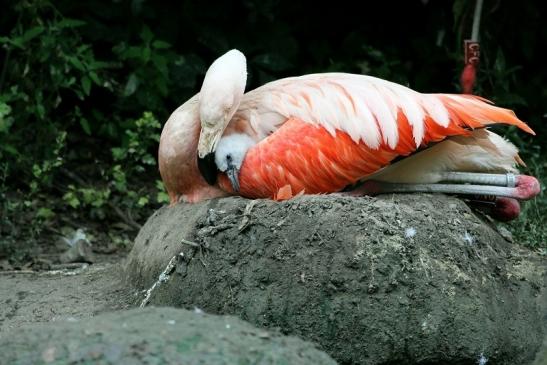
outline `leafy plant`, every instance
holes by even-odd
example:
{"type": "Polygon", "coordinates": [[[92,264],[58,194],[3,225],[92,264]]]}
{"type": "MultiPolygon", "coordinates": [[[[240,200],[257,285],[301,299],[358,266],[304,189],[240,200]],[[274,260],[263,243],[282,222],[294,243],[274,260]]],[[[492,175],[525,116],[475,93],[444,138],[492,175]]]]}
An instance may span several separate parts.
{"type": "Polygon", "coordinates": [[[91,128],[87,118],[83,117],[75,101],[84,101],[90,97],[93,85],[103,88],[109,85],[103,77],[103,72],[109,65],[96,59],[91,45],[83,43],[76,30],[86,23],[80,20],[63,17],[52,4],[46,1],[20,2],[15,8],[18,15],[17,21],[9,35],[0,37],[0,44],[5,51],[2,75],[0,86],[0,158],[8,158],[13,162],[8,165],[9,173],[19,175],[19,180],[33,191],[37,190],[36,179],[42,184],[50,184],[51,175],[63,161],[59,154],[65,141],[68,130],[78,124],[88,134],[91,128]],[[19,146],[26,146],[24,153],[19,146]]]}

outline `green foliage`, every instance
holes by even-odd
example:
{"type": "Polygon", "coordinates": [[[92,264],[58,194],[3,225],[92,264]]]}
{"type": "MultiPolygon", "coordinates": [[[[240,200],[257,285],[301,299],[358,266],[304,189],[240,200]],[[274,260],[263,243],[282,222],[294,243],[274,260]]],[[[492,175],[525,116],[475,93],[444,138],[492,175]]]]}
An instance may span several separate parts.
{"type": "Polygon", "coordinates": [[[63,17],[48,1],[20,2],[15,8],[18,18],[9,35],[0,37],[0,43],[5,52],[3,67],[3,75],[0,86],[0,135],[1,141],[0,158],[9,158],[16,162],[8,166],[10,173],[22,177],[21,181],[28,184],[31,190],[36,190],[36,180],[42,184],[51,182],[51,175],[60,164],[62,159],[59,153],[65,141],[67,131],[78,122],[87,133],[90,128],[86,118],[82,116],[77,100],[85,102],[91,94],[92,86],[103,87],[107,84],[102,76],[108,65],[96,59],[91,45],[83,42],[77,31],[86,22],[63,17]],[[44,160],[36,163],[37,156],[44,160]],[[19,146],[26,146],[24,153],[19,146]]]}
{"type": "Polygon", "coordinates": [[[143,178],[150,168],[156,166],[156,159],[149,151],[155,149],[159,141],[159,134],[161,125],[151,112],[145,112],[140,119],[126,123],[129,128],[125,130],[125,134],[120,146],[111,148],[112,166],[103,171],[102,177],[103,187],[81,184],[77,187],[73,184],[68,185],[68,191],[62,196],[67,205],[76,210],[83,210],[88,211],[91,219],[102,220],[109,217],[107,213],[114,204],[120,211],[135,212],[128,214],[131,218],[144,219],[148,210],[141,210],[152,202],[161,204],[166,202],[162,195],[166,193],[160,181],[156,180],[155,186],[142,183],[143,178]]]}
{"type": "Polygon", "coordinates": [[[158,194],[164,192],[163,186],[156,183],[155,188],[140,186],[140,189],[134,189],[138,184],[139,177],[151,167],[156,165],[156,159],[149,151],[155,149],[159,142],[160,131],[161,125],[151,112],[145,112],[141,118],[137,119],[134,123],[134,128],[126,130],[126,138],[123,139],[124,144],[119,147],[112,148],[112,156],[115,163],[110,171],[110,181],[115,191],[116,191],[126,198],[121,204],[130,207],[141,208],[149,204],[149,202],[154,200],[158,203],[165,203],[163,199],[158,198],[158,194]],[[128,181],[134,182],[129,186],[128,181]],[[145,190],[151,190],[147,194],[145,190]]]}
{"type": "Polygon", "coordinates": [[[135,104],[148,107],[154,110],[159,109],[163,106],[162,99],[167,96],[169,83],[168,64],[176,62],[176,54],[170,50],[171,44],[156,38],[148,26],[144,25],[139,34],[139,45],[128,46],[124,41],[116,45],[113,50],[118,59],[122,61],[131,72],[127,76],[127,80],[123,89],[124,102],[129,104],[130,106],[135,104]]]}

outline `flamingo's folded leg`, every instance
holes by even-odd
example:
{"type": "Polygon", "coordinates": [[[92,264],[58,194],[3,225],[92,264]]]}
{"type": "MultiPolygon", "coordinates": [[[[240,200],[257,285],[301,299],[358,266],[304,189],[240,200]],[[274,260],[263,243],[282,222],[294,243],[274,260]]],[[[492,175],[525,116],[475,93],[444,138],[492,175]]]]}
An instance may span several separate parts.
{"type": "Polygon", "coordinates": [[[375,195],[389,193],[413,193],[417,192],[430,193],[441,193],[471,196],[476,201],[490,204],[489,213],[499,220],[507,221],[516,218],[520,212],[520,204],[517,200],[529,200],[540,193],[540,185],[535,177],[524,175],[501,174],[467,173],[457,172],[450,172],[442,174],[448,181],[464,183],[460,184],[434,183],[428,184],[396,183],[391,183],[371,180],[365,181],[363,185],[345,194],[356,196],[361,195],[375,195]],[[476,183],[471,185],[466,183],[476,183]]]}
{"type": "Polygon", "coordinates": [[[477,184],[461,184],[439,183],[424,184],[402,183],[394,183],[371,180],[364,181],[363,185],[352,191],[352,195],[375,195],[389,193],[413,193],[417,192],[428,193],[442,193],[462,195],[506,197],[521,200],[527,200],[532,198],[539,194],[540,190],[540,186],[538,180],[534,177],[525,175],[499,174],[463,173],[459,172],[457,175],[461,183],[466,181],[477,184]],[[509,182],[503,184],[500,182],[509,182]]]}

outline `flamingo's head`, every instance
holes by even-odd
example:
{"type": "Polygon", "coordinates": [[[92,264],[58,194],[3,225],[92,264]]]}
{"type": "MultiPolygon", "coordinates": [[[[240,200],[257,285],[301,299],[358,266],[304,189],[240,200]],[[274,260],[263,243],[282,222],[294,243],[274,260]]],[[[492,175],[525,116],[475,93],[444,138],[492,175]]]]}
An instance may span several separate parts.
{"type": "Polygon", "coordinates": [[[198,145],[198,157],[202,159],[214,152],[225,129],[238,108],[245,89],[247,75],[246,66],[246,57],[239,51],[234,49],[226,53],[213,62],[206,73],[199,96],[199,113],[201,125],[201,130],[198,145]]]}
{"type": "Polygon", "coordinates": [[[256,141],[246,134],[232,134],[222,138],[219,143],[215,153],[215,162],[216,166],[221,172],[225,172],[231,183],[233,189],[236,193],[240,190],[239,179],[239,173],[248,149],[255,145],[256,141]]]}

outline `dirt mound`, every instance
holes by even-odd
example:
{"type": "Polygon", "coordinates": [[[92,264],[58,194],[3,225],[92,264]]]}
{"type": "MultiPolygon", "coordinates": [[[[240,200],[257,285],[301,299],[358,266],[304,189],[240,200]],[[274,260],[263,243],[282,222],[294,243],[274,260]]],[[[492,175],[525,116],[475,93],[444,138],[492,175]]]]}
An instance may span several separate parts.
{"type": "Polygon", "coordinates": [[[2,350],[2,364],[66,364],[70,363],[117,364],[299,364],[336,364],[329,356],[318,350],[311,344],[294,337],[288,337],[258,329],[234,317],[206,315],[202,313],[170,308],[148,308],[114,312],[79,321],[50,323],[23,327],[0,336],[0,346],[2,350]]]}
{"type": "Polygon", "coordinates": [[[255,325],[272,328],[316,342],[328,353],[342,363],[391,364],[453,364],[474,363],[519,364],[531,361],[542,340],[542,313],[537,303],[543,294],[545,269],[538,257],[507,242],[457,198],[424,194],[355,198],[335,196],[305,196],[281,203],[264,200],[251,201],[239,198],[225,198],[194,205],[182,204],[157,211],[141,230],[127,264],[127,278],[140,289],[150,288],[163,272],[150,297],[150,304],[203,308],[206,312],[237,315],[255,325]]]}

